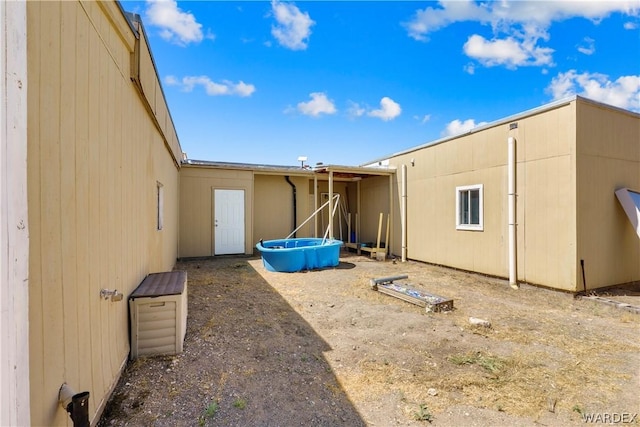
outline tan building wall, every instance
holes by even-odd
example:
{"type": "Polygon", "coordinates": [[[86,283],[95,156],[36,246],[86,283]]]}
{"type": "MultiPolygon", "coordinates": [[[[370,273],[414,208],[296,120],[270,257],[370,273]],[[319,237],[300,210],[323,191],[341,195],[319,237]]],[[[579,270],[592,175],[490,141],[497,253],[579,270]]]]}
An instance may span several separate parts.
{"type": "MultiPolygon", "coordinates": [[[[291,186],[286,180],[284,175],[256,175],[254,177],[255,190],[254,195],[254,231],[253,246],[261,239],[267,240],[285,238],[294,230],[293,211],[293,190],[291,186]]],[[[313,208],[312,201],[309,191],[309,178],[305,176],[296,176],[286,175],[296,188],[296,227],[306,220],[313,208]]],[[[308,237],[312,235],[314,223],[310,222],[296,233],[296,237],[308,237]]]]}
{"type": "MultiPolygon", "coordinates": [[[[315,191],[313,175],[310,171],[280,170],[265,172],[260,165],[245,165],[233,167],[210,166],[205,164],[184,164],[180,172],[180,233],[179,256],[183,258],[215,256],[215,227],[213,223],[214,207],[213,193],[215,189],[236,189],[245,191],[245,254],[252,254],[259,240],[281,239],[286,237],[294,230],[293,211],[293,189],[286,179],[287,175],[296,190],[296,227],[302,225],[315,210],[314,191],[319,208],[322,204],[322,193],[328,193],[328,184],[327,177],[323,176],[318,181],[318,187],[315,191]]],[[[348,182],[344,181],[335,181],[333,190],[334,194],[339,193],[347,210],[352,208],[346,203],[348,182]]],[[[313,237],[315,221],[311,219],[296,233],[296,237],[313,237]]],[[[328,224],[328,207],[318,215],[318,236],[322,236],[328,224]]],[[[337,213],[334,222],[334,236],[340,239],[339,217],[337,213]]],[[[347,240],[347,226],[346,219],[342,213],[342,237],[347,240]]],[[[355,213],[355,200],[352,200],[353,208],[355,213]]]]}
{"type": "MultiPolygon", "coordinates": [[[[374,176],[363,178],[360,182],[360,207],[361,211],[358,216],[360,224],[360,235],[357,239],[359,243],[372,243],[376,245],[380,220],[380,215],[382,212],[383,216],[381,238],[381,242],[385,241],[386,235],[387,220],[390,212],[389,191],[390,181],[388,176],[374,176]]],[[[353,210],[357,213],[357,208],[353,210]]]]}
{"type": "MultiPolygon", "coordinates": [[[[508,127],[497,127],[413,152],[391,161],[400,168],[403,163],[407,165],[407,245],[409,258],[490,274],[505,275],[507,266],[506,239],[506,142],[508,135],[508,127]],[[484,231],[456,230],[456,186],[483,184],[484,210],[484,231]],[[410,166],[412,158],[415,166],[410,166]]],[[[400,248],[400,229],[396,228],[394,248],[400,248]]],[[[397,178],[399,183],[402,175],[399,171],[397,178]]],[[[399,186],[395,194],[400,194],[399,186]]]]}
{"type": "MultiPolygon", "coordinates": [[[[409,258],[503,277],[508,276],[507,140],[510,135],[517,139],[517,166],[518,276],[519,280],[566,289],[575,289],[575,271],[563,267],[575,259],[574,232],[575,216],[573,206],[572,149],[575,121],[572,105],[567,104],[552,111],[515,118],[518,128],[510,131],[510,122],[505,122],[391,158],[390,164],[398,167],[397,185],[393,200],[397,207],[401,201],[401,165],[407,165],[407,245],[409,258]],[[456,230],[456,187],[483,184],[484,231],[456,230]]],[[[401,247],[400,212],[399,206],[395,211],[398,218],[394,223],[394,252],[398,255],[401,247]]]]}
{"type": "MultiPolygon", "coordinates": [[[[613,192],[620,187],[640,188],[640,127],[638,115],[601,105],[579,97],[522,114],[464,135],[398,155],[390,159],[390,164],[398,168],[394,198],[394,211],[398,218],[394,223],[394,252],[399,254],[401,243],[400,213],[401,195],[401,166],[407,165],[407,245],[409,258],[503,277],[508,274],[507,140],[511,136],[516,139],[517,213],[517,254],[518,280],[569,291],[581,291],[583,287],[580,259],[585,259],[587,288],[591,289],[640,280],[640,244],[613,192]],[[484,231],[456,230],[456,186],[484,184],[484,231]]],[[[378,197],[383,197],[384,189],[377,189],[378,197]]]]}
{"type": "Polygon", "coordinates": [[[245,253],[251,255],[253,244],[252,230],[253,206],[252,196],[253,192],[253,172],[244,170],[226,170],[184,165],[180,173],[180,218],[179,257],[184,258],[214,256],[214,227],[213,223],[214,209],[213,189],[222,189],[245,190],[245,253]]]}
{"type": "Polygon", "coordinates": [[[579,260],[584,260],[587,289],[640,280],[640,241],[614,194],[615,190],[626,187],[636,191],[640,190],[640,115],[609,108],[583,100],[577,104],[578,121],[577,126],[577,212],[578,210],[576,268],[580,269],[579,260]]]}
{"type": "MultiPolygon", "coordinates": [[[[169,147],[179,147],[170,117],[162,111],[156,114],[150,106],[165,105],[160,91],[155,91],[153,99],[142,98],[131,80],[131,60],[136,44],[135,34],[115,2],[27,2],[28,105],[28,202],[30,229],[29,282],[31,425],[70,425],[69,415],[58,404],[58,389],[66,381],[75,391],[90,391],[89,416],[94,421],[119,375],[129,353],[127,297],[148,273],[172,269],[177,255],[178,209],[178,164],[169,147]],[[162,185],[164,199],[163,230],[157,230],[157,183],[162,185]],[[126,297],[118,303],[100,299],[102,288],[121,291],[126,297]]],[[[141,83],[157,87],[156,73],[148,71],[146,63],[141,83]]]]}
{"type": "Polygon", "coordinates": [[[576,185],[575,176],[575,131],[576,121],[575,101],[518,120],[518,129],[513,133],[517,140],[518,158],[517,186],[518,232],[518,279],[527,282],[575,292],[579,283],[574,266],[576,253],[575,231],[576,227],[575,192],[576,185]]]}

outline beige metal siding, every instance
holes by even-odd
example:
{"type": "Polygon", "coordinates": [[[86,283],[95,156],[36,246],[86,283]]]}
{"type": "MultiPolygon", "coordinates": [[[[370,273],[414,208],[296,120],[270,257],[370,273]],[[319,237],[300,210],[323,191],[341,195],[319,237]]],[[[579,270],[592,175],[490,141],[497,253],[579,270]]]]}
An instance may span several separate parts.
{"type": "Polygon", "coordinates": [[[529,162],[522,168],[527,187],[518,196],[518,205],[524,212],[518,215],[518,237],[524,232],[524,239],[518,242],[518,266],[521,271],[519,277],[528,282],[571,291],[576,290],[577,280],[575,269],[575,190],[572,155],[529,162]]]}
{"type": "MultiPolygon", "coordinates": [[[[254,196],[254,245],[259,240],[281,239],[286,237],[294,230],[293,215],[293,191],[291,186],[285,179],[285,175],[256,175],[254,183],[255,187],[254,196]]],[[[296,186],[296,215],[297,219],[296,226],[300,224],[308,217],[309,207],[308,178],[304,177],[289,176],[290,181],[296,186]]],[[[297,237],[307,237],[307,227],[296,234],[297,237]]]]}
{"type": "Polygon", "coordinates": [[[179,204],[180,216],[179,249],[179,256],[185,258],[192,257],[213,256],[214,252],[213,201],[213,189],[236,189],[245,191],[245,253],[250,254],[253,250],[252,222],[253,218],[253,175],[252,171],[230,170],[225,170],[194,166],[184,166],[180,173],[180,200],[179,204]]]}
{"type": "MultiPolygon", "coordinates": [[[[507,213],[507,138],[512,135],[517,141],[517,193],[518,279],[557,288],[575,290],[575,191],[573,146],[575,122],[574,107],[569,103],[558,108],[518,119],[518,128],[510,131],[508,123],[484,129],[392,158],[389,163],[400,168],[402,164],[407,165],[407,245],[409,258],[504,277],[508,276],[507,213]],[[456,186],[483,184],[483,197],[484,231],[456,230],[456,186]]],[[[394,223],[394,248],[400,248],[399,208],[396,208],[397,219],[394,223]]],[[[398,173],[394,204],[400,204],[400,173],[398,173]]],[[[379,198],[385,196],[381,187],[377,192],[379,198]]]]}
{"type": "MultiPolygon", "coordinates": [[[[293,231],[293,201],[292,186],[285,180],[286,171],[265,173],[249,169],[227,169],[197,165],[184,165],[180,173],[180,243],[179,256],[186,258],[191,257],[214,256],[213,202],[212,195],[214,189],[245,189],[245,250],[247,255],[253,253],[255,245],[261,238],[265,240],[284,238],[293,231]]],[[[303,176],[290,174],[289,179],[296,187],[296,198],[297,226],[303,223],[314,210],[313,197],[313,180],[307,173],[303,176]]],[[[297,237],[308,237],[313,235],[313,219],[297,233],[297,237]]],[[[335,182],[333,191],[345,199],[347,186],[345,182],[335,182]]],[[[318,199],[320,193],[329,191],[327,181],[319,181],[318,186],[318,199]]],[[[343,234],[346,240],[346,223],[343,223],[343,234]]],[[[336,236],[339,232],[339,226],[335,224],[336,236]]]]}
{"type": "Polygon", "coordinates": [[[518,216],[518,277],[523,281],[575,292],[578,282],[575,266],[575,229],[576,225],[575,192],[576,185],[575,174],[575,103],[573,102],[520,120],[515,136],[517,140],[518,160],[517,184],[518,192],[517,202],[518,216]]]}
{"type": "Polygon", "coordinates": [[[171,117],[170,113],[166,104],[160,82],[157,77],[152,55],[146,37],[143,26],[136,22],[133,23],[140,36],[135,46],[134,55],[132,59],[132,77],[139,86],[143,94],[143,99],[156,125],[163,136],[164,141],[176,160],[180,161],[182,153],[171,117]]]}
{"type": "Polygon", "coordinates": [[[379,226],[380,213],[384,214],[381,236],[381,242],[385,242],[387,220],[389,212],[389,176],[377,176],[375,177],[368,177],[361,180],[360,190],[361,210],[362,211],[359,215],[360,229],[360,236],[356,239],[361,243],[372,243],[376,245],[379,226]]]}
{"type": "Polygon", "coordinates": [[[577,170],[578,188],[577,195],[578,229],[576,264],[583,258],[585,266],[586,285],[589,289],[640,280],[640,241],[614,195],[614,191],[622,187],[640,190],[640,116],[630,113],[608,108],[582,100],[577,107],[577,148],[578,166],[577,170]]]}
{"type": "MultiPolygon", "coordinates": [[[[399,168],[402,163],[407,164],[407,223],[408,231],[407,242],[409,258],[490,274],[505,275],[506,263],[505,241],[506,227],[506,144],[507,134],[504,128],[492,128],[480,133],[471,134],[445,143],[428,147],[392,160],[399,168]],[[484,231],[456,230],[456,187],[483,184],[484,231]],[[412,158],[415,166],[410,166],[412,158]]],[[[400,230],[396,228],[394,247],[400,248],[400,230]]],[[[401,177],[400,172],[397,179],[399,184],[401,177]]]]}
{"type": "Polygon", "coordinates": [[[118,289],[127,296],[149,272],[172,269],[177,254],[178,174],[175,160],[165,146],[165,139],[146,110],[130,79],[130,56],[134,43],[133,34],[115,2],[27,2],[28,104],[28,189],[30,232],[30,323],[31,421],[33,425],[63,425],[71,422],[57,401],[59,387],[64,381],[78,391],[90,391],[90,413],[93,418],[114,384],[129,352],[127,303],[100,299],[100,288],[118,289]],[[164,230],[156,230],[156,182],[163,183],[165,197],[164,230]]]}

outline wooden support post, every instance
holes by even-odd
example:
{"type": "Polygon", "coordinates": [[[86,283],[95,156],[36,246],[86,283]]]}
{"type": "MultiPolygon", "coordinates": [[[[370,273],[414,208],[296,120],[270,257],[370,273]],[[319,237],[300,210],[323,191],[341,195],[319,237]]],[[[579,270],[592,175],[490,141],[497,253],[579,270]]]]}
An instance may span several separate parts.
{"type": "Polygon", "coordinates": [[[390,214],[388,214],[387,217],[386,237],[385,240],[385,254],[389,254],[390,256],[389,248],[390,228],[390,214]]]}
{"type": "Polygon", "coordinates": [[[375,251],[372,251],[372,258],[380,249],[381,238],[382,228],[383,219],[385,214],[381,212],[379,218],[379,222],[377,238],[376,246],[375,251]]]}
{"type": "Polygon", "coordinates": [[[333,192],[334,188],[333,187],[334,182],[333,181],[333,172],[331,169],[329,172],[329,210],[328,227],[329,231],[328,235],[329,239],[334,239],[333,220],[333,211],[334,207],[333,192]]]}
{"type": "MultiPolygon", "coordinates": [[[[314,212],[317,212],[318,208],[318,185],[317,174],[314,174],[314,189],[313,193],[314,199],[314,212]]],[[[313,235],[316,239],[317,238],[318,234],[318,214],[314,215],[314,230],[313,235]]]]}
{"type": "Polygon", "coordinates": [[[356,225],[355,229],[356,233],[356,240],[363,241],[361,240],[360,217],[360,213],[362,212],[361,207],[361,195],[360,197],[361,189],[361,180],[358,180],[356,186],[357,184],[357,193],[356,216],[355,221],[356,225]]]}

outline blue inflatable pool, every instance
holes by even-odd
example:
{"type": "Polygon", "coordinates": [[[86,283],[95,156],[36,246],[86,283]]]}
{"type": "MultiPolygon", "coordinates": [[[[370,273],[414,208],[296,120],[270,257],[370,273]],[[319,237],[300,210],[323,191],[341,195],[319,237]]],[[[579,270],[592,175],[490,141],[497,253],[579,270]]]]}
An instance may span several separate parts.
{"type": "Polygon", "coordinates": [[[255,246],[261,253],[264,266],[267,270],[277,272],[293,272],[330,267],[336,267],[339,263],[339,257],[340,249],[343,244],[341,240],[316,238],[295,238],[288,239],[261,241],[255,246]]]}

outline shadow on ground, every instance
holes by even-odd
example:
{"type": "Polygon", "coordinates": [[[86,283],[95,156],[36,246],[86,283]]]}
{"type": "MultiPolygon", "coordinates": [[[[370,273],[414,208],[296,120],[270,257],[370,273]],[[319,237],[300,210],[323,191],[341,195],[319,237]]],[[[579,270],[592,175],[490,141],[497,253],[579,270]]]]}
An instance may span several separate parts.
{"type": "Polygon", "coordinates": [[[179,262],[175,268],[188,271],[188,322],[183,354],[175,356],[159,356],[139,359],[129,364],[110,401],[99,425],[146,425],[167,426],[182,425],[265,426],[303,425],[307,426],[366,425],[336,379],[323,355],[330,347],[296,311],[244,260],[238,258],[179,262]]]}
{"type": "Polygon", "coordinates": [[[341,261],[337,267],[334,268],[339,269],[351,269],[355,268],[355,264],[348,262],[341,261]]]}

